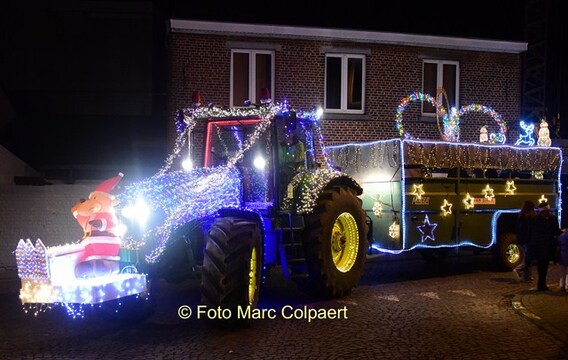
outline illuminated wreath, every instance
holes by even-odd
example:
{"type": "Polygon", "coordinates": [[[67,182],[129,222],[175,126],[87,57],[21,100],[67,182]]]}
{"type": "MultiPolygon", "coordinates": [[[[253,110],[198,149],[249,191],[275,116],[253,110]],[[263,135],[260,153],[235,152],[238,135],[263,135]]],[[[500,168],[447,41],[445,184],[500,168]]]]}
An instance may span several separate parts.
{"type": "Polygon", "coordinates": [[[501,115],[494,110],[490,107],[483,105],[475,104],[471,104],[466,106],[462,106],[457,113],[458,118],[461,118],[464,114],[472,112],[477,112],[487,114],[495,120],[499,126],[499,133],[491,133],[489,137],[489,143],[494,144],[505,144],[506,138],[507,126],[501,115]]]}
{"type": "Polygon", "coordinates": [[[395,118],[397,129],[401,137],[408,139],[413,138],[404,129],[402,124],[403,118],[403,113],[411,102],[425,101],[433,105],[436,109],[436,118],[439,131],[443,140],[448,141],[459,141],[459,128],[460,118],[465,114],[471,112],[477,112],[486,114],[492,117],[499,125],[499,132],[490,134],[489,139],[489,143],[496,144],[505,144],[506,138],[507,126],[501,115],[490,107],[484,105],[474,104],[463,106],[457,112],[454,108],[449,115],[441,102],[435,100],[440,97],[447,102],[445,104],[449,106],[448,96],[443,88],[438,88],[435,99],[431,95],[418,92],[413,92],[408,96],[403,98],[397,108],[395,118]],[[441,116],[443,123],[443,131],[439,119],[441,116]]]}
{"type": "Polygon", "coordinates": [[[403,118],[402,114],[406,109],[411,102],[415,102],[419,101],[422,102],[426,101],[432,105],[436,108],[436,114],[437,118],[440,114],[442,117],[446,117],[446,112],[442,105],[435,100],[431,95],[420,92],[413,92],[408,96],[403,98],[397,108],[395,118],[397,128],[401,137],[406,139],[412,138],[404,129],[402,124],[403,118]]]}

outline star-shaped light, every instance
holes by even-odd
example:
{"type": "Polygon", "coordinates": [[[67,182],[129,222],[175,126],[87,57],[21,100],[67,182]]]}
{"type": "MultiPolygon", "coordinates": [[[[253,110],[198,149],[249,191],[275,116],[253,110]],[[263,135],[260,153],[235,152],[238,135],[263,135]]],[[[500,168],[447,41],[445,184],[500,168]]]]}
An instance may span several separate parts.
{"type": "Polygon", "coordinates": [[[440,208],[442,212],[442,216],[446,216],[450,214],[452,214],[452,208],[453,204],[449,203],[446,198],[445,200],[444,198],[444,202],[443,204],[440,208]]]}
{"type": "Polygon", "coordinates": [[[513,194],[517,188],[516,188],[513,180],[509,180],[511,181],[507,181],[506,184],[507,187],[505,191],[508,193],[513,194]]]}
{"type": "Polygon", "coordinates": [[[423,189],[423,184],[413,184],[413,191],[411,194],[415,196],[416,198],[420,200],[421,199],[423,194],[425,194],[425,192],[423,189]]]}
{"type": "Polygon", "coordinates": [[[380,194],[376,194],[378,195],[375,198],[375,199],[372,210],[375,216],[376,215],[378,217],[382,217],[383,209],[380,199],[380,194]]]}
{"type": "Polygon", "coordinates": [[[487,184],[485,188],[482,191],[484,194],[485,199],[490,200],[494,198],[495,197],[494,193],[494,189],[489,186],[491,185],[487,184]]]}
{"type": "Polygon", "coordinates": [[[470,209],[474,207],[474,198],[469,195],[471,194],[467,193],[465,198],[463,200],[463,204],[464,202],[465,209],[470,209]]]}
{"type": "Polygon", "coordinates": [[[389,227],[389,236],[394,239],[398,239],[400,236],[400,224],[395,221],[393,221],[393,222],[389,227]]]}
{"type": "Polygon", "coordinates": [[[539,204],[545,202],[543,203],[548,203],[548,197],[547,199],[543,193],[540,198],[538,200],[537,204],[539,204]]]}
{"type": "Polygon", "coordinates": [[[421,242],[423,242],[427,240],[435,241],[434,231],[437,226],[437,224],[435,223],[431,224],[428,216],[426,213],[425,219],[423,225],[418,225],[417,228],[421,233],[422,234],[421,238],[421,242]]]}

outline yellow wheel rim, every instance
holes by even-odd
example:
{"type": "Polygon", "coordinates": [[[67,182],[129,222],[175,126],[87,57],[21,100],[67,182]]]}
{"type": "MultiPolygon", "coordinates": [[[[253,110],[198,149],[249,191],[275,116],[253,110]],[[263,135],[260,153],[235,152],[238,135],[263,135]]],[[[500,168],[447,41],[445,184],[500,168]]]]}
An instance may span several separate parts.
{"type": "Polygon", "coordinates": [[[337,217],[334,224],[331,236],[331,253],[334,264],[339,271],[344,273],[350,271],[356,261],[359,247],[359,234],[357,224],[355,219],[349,212],[344,212],[337,217]]]}
{"type": "Polygon", "coordinates": [[[515,244],[509,244],[506,250],[506,253],[507,261],[512,264],[516,263],[516,262],[520,261],[521,257],[521,252],[519,246],[515,244]]]}
{"type": "Polygon", "coordinates": [[[249,270],[249,276],[248,299],[248,304],[253,305],[255,301],[256,294],[257,288],[258,270],[257,265],[257,253],[256,248],[253,247],[250,259],[249,270]]]}

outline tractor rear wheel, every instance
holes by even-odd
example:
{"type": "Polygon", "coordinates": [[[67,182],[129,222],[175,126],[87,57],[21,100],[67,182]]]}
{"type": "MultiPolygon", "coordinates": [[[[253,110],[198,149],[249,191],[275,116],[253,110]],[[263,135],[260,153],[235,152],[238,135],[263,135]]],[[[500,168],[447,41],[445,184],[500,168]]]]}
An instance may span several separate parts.
{"type": "Polygon", "coordinates": [[[248,306],[251,310],[257,306],[261,281],[263,250],[262,234],[259,224],[254,221],[230,217],[216,219],[208,232],[202,270],[201,290],[202,296],[202,303],[209,308],[229,309],[231,313],[230,319],[225,319],[218,325],[239,326],[245,326],[250,323],[246,319],[238,319],[238,310],[245,311],[248,306]]]}
{"type": "Polygon", "coordinates": [[[307,215],[307,226],[303,240],[308,273],[306,278],[300,278],[296,280],[301,290],[318,297],[340,297],[349,293],[357,285],[362,274],[366,256],[368,227],[366,223],[366,215],[362,207],[362,202],[357,196],[354,190],[345,185],[326,187],[318,198],[312,214],[307,215]]]}

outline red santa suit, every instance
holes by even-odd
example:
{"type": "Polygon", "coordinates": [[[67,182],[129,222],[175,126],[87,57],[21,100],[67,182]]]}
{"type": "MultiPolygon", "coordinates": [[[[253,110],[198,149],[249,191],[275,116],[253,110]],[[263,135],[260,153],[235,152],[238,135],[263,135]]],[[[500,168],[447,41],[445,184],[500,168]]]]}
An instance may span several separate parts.
{"type": "Polygon", "coordinates": [[[89,195],[89,199],[83,201],[79,204],[79,208],[84,205],[83,209],[72,212],[84,230],[84,236],[81,244],[84,245],[84,250],[79,259],[76,274],[77,277],[85,277],[112,272],[116,270],[119,266],[110,264],[120,261],[119,253],[121,242],[117,229],[119,223],[118,219],[114,213],[113,205],[114,197],[110,193],[122,178],[122,172],[117,176],[104,181],[89,195]]]}
{"type": "Polygon", "coordinates": [[[114,232],[115,228],[118,224],[118,219],[113,213],[107,212],[103,212],[91,215],[85,229],[86,234],[90,234],[81,243],[85,245],[85,251],[82,257],[81,261],[86,261],[98,259],[119,260],[119,252],[121,240],[114,232]]]}

